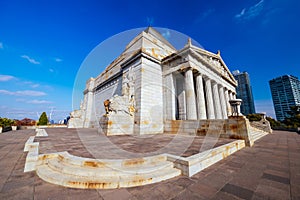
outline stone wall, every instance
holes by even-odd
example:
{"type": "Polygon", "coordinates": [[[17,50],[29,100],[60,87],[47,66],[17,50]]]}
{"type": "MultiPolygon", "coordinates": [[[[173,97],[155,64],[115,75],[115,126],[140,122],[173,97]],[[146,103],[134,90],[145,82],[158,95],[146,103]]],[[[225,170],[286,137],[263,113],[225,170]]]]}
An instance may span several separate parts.
{"type": "Polygon", "coordinates": [[[272,131],[269,121],[265,119],[260,120],[262,121],[256,121],[250,122],[251,126],[255,127],[256,128],[269,133],[272,133],[272,131]]]}

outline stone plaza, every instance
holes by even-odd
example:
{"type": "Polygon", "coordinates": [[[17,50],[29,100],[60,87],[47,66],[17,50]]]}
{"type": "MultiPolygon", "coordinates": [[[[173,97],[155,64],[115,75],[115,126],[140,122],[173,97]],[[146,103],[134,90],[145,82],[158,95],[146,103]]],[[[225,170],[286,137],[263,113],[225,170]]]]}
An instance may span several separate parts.
{"type": "MultiPolygon", "coordinates": [[[[8,132],[0,134],[0,156],[1,160],[0,164],[1,168],[0,177],[0,199],[87,199],[103,199],[107,200],[114,199],[228,199],[300,199],[300,173],[300,161],[299,157],[300,147],[300,136],[293,132],[289,132],[275,131],[259,140],[251,147],[246,147],[213,165],[190,177],[186,176],[178,176],[171,179],[154,184],[136,187],[104,190],[102,189],[92,189],[86,190],[69,188],[49,183],[41,179],[34,171],[24,173],[27,152],[23,151],[25,142],[32,136],[36,135],[35,130],[20,130],[12,132],[8,132]]],[[[92,148],[99,153],[94,157],[84,145],[80,139],[81,135],[73,129],[57,128],[59,129],[45,129],[48,134],[48,139],[44,136],[36,136],[35,141],[40,142],[40,153],[49,153],[67,151],[71,154],[83,157],[95,158],[106,157],[119,158],[114,152],[106,148],[103,150],[103,142],[99,145],[92,145],[92,148]]],[[[132,152],[141,150],[140,146],[144,146],[143,151],[150,151],[160,146],[155,146],[157,140],[162,141],[162,145],[168,143],[171,138],[170,136],[158,135],[152,141],[149,137],[147,144],[142,140],[135,139],[132,146],[122,138],[113,136],[113,143],[132,152]]],[[[92,133],[89,142],[92,142],[97,135],[93,129],[87,129],[82,134],[92,133]]],[[[201,143],[201,137],[195,139],[194,146],[201,143]]],[[[193,152],[192,146],[187,153],[193,152]]],[[[222,145],[221,140],[216,145],[222,145]]]]}

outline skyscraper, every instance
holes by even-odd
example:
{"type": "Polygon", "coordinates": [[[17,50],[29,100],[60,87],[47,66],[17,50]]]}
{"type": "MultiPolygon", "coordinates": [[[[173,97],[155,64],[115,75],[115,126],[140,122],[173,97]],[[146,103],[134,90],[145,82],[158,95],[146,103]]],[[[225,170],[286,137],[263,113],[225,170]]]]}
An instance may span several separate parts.
{"type": "Polygon", "coordinates": [[[290,75],[286,75],[273,79],[269,81],[275,112],[277,120],[283,121],[288,115],[288,111],[290,111],[290,107],[293,106],[299,105],[300,107],[300,81],[297,77],[290,75]]]}
{"type": "Polygon", "coordinates": [[[238,70],[234,70],[233,73],[234,78],[237,80],[238,84],[237,88],[236,89],[237,94],[237,98],[242,99],[241,112],[245,115],[255,113],[254,99],[253,98],[252,90],[248,73],[246,72],[241,72],[238,70]]]}

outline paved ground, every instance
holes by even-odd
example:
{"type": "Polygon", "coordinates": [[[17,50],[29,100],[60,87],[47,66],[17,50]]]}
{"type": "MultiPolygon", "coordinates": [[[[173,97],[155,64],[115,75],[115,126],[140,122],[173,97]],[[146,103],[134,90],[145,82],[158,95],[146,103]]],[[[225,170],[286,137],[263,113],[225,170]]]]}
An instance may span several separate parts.
{"type": "MultiPolygon", "coordinates": [[[[23,173],[24,166],[26,155],[23,151],[24,144],[28,137],[35,134],[32,131],[24,130],[23,131],[11,132],[0,134],[0,199],[73,199],[71,200],[82,199],[231,199],[300,199],[300,135],[290,132],[275,131],[271,134],[257,141],[253,147],[247,147],[241,150],[190,178],[182,176],[159,183],[138,187],[125,189],[103,190],[91,190],[71,189],[46,183],[37,177],[34,172],[27,173],[23,173]]],[[[67,143],[73,141],[64,141],[67,143]]]]}
{"type": "Polygon", "coordinates": [[[47,129],[48,137],[36,137],[35,141],[41,143],[39,148],[40,154],[45,153],[50,153],[64,151],[68,151],[70,154],[83,157],[96,158],[105,158],[109,159],[116,158],[132,158],[156,155],[163,153],[169,153],[171,154],[185,157],[190,156],[221,145],[235,141],[231,139],[218,138],[199,136],[194,136],[196,137],[181,135],[161,134],[137,136],[128,135],[116,136],[110,136],[108,137],[99,132],[95,129],[80,129],[55,128],[51,129],[47,129]]]}

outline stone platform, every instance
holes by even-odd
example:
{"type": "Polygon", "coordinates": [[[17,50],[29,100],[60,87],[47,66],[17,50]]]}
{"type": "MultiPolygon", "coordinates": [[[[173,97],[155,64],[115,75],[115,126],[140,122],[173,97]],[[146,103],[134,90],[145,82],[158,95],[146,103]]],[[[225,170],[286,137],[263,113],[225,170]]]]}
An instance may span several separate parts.
{"type": "Polygon", "coordinates": [[[141,135],[136,136],[132,135],[110,136],[108,137],[103,134],[98,132],[97,129],[60,129],[46,129],[49,137],[35,137],[35,142],[39,142],[39,153],[42,154],[52,153],[66,151],[73,155],[83,157],[101,159],[113,159],[132,158],[157,155],[159,154],[166,153],[178,156],[187,157],[231,142],[235,140],[200,136],[191,136],[167,134],[141,135]]]}
{"type": "Polygon", "coordinates": [[[245,146],[245,142],[241,140],[220,139],[215,137],[172,135],[167,134],[153,135],[131,135],[123,136],[107,137],[100,131],[96,129],[74,129],[75,133],[66,129],[61,129],[67,133],[57,135],[53,133],[60,132],[60,129],[47,129],[51,133],[48,135],[46,130],[36,129],[37,135],[29,138],[25,144],[24,151],[28,151],[24,172],[34,171],[35,170],[39,177],[48,182],[59,185],[73,188],[92,189],[101,189],[124,188],[138,186],[155,183],[175,177],[180,175],[191,176],[200,171],[232,154],[245,146]],[[90,153],[90,156],[76,155],[70,154],[66,149],[70,151],[73,147],[83,147],[87,150],[83,154],[90,153]],[[60,138],[63,147],[63,151],[59,151],[55,148],[59,142],[53,138],[60,138]],[[76,144],[68,145],[66,141],[79,142],[76,144]],[[78,138],[74,137],[78,134],[78,138]]]}
{"type": "MultiPolygon", "coordinates": [[[[33,172],[23,173],[27,153],[23,152],[24,145],[30,136],[36,135],[33,130],[23,130],[21,131],[0,134],[0,156],[1,160],[0,164],[1,168],[0,177],[0,199],[110,199],[300,199],[300,194],[299,181],[300,161],[299,157],[300,149],[300,136],[295,133],[275,131],[255,142],[254,146],[250,148],[246,147],[232,155],[198,173],[191,177],[181,176],[165,181],[159,183],[143,186],[124,189],[100,190],[90,190],[72,189],[50,184],[42,180],[33,172]]],[[[74,152],[79,152],[79,150],[73,147],[74,152]]],[[[72,141],[64,140],[67,143],[72,141]]]]}

